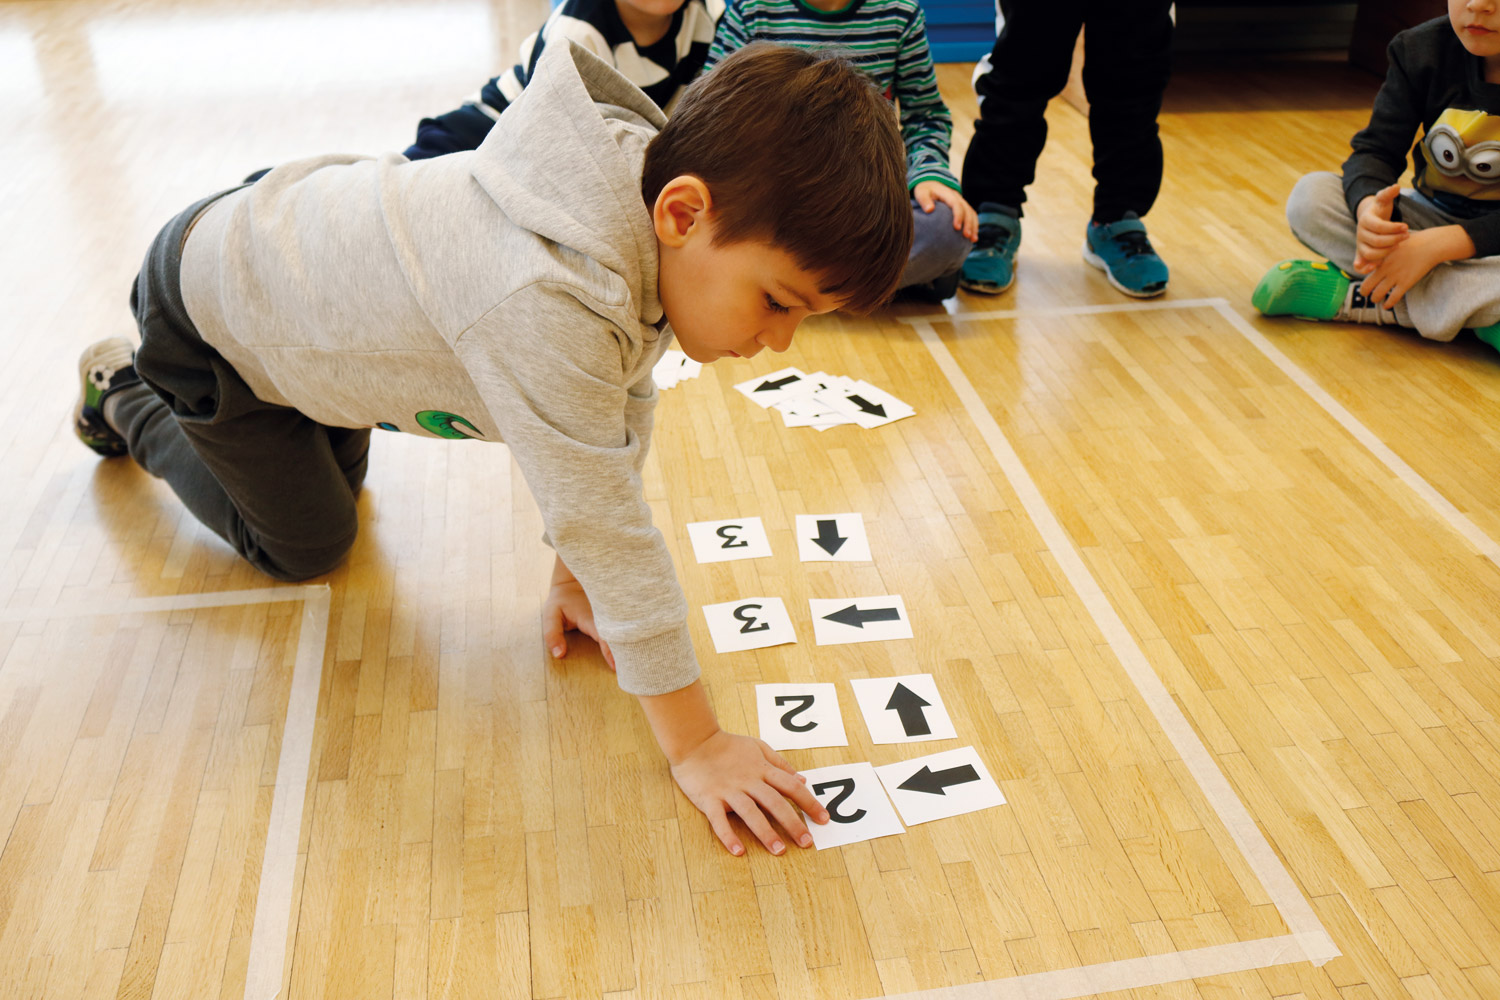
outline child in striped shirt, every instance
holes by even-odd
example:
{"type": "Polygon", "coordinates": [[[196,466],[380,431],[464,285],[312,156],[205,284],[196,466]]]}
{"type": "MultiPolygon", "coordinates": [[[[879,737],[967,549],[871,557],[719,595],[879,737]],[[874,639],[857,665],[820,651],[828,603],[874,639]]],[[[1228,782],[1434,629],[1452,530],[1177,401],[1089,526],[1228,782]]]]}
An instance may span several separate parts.
{"type": "Polygon", "coordinates": [[[908,187],[912,196],[915,236],[901,288],[938,301],[955,293],[961,268],[978,233],[978,215],[961,194],[961,186],[948,168],[952,119],[938,91],[922,10],[917,0],[731,0],[720,20],[704,68],[706,72],[729,54],[758,39],[805,48],[835,48],[875,82],[897,104],[908,163],[908,187]]]}

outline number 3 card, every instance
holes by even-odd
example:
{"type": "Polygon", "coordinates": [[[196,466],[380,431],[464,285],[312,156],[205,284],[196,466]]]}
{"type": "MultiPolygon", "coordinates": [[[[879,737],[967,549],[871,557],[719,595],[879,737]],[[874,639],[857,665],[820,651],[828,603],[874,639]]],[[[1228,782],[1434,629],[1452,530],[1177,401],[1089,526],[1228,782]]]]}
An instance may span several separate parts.
{"type": "Polygon", "coordinates": [[[779,597],[753,597],[702,607],[716,651],[722,653],[754,649],[796,642],[795,632],[783,602],[779,597]]]}
{"type": "Polygon", "coordinates": [[[772,552],[763,524],[759,516],[736,519],[690,523],[687,527],[697,561],[703,563],[755,558],[770,556],[772,552]]]}
{"type": "Polygon", "coordinates": [[[846,746],[848,742],[842,721],[835,685],[830,683],[756,684],[756,697],[760,738],[777,750],[846,746]]]}

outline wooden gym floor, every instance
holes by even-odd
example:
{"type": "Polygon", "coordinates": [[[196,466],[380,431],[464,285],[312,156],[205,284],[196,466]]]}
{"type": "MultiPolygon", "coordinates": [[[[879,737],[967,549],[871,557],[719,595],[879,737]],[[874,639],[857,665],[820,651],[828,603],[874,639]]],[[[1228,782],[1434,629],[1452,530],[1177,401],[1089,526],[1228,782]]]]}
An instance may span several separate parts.
{"type": "MultiPolygon", "coordinates": [[[[1500,995],[1500,568],[1500,357],[1471,339],[1439,346],[1397,331],[1255,319],[1247,295],[1269,264],[1298,252],[1280,208],[1298,174],[1337,166],[1377,81],[1326,61],[1183,63],[1161,119],[1169,171],[1150,229],[1174,276],[1158,308],[1134,309],[1078,258],[1091,187],[1086,119],[1059,100],[1029,206],[1017,288],[1004,297],[809,321],[789,354],[718,366],[664,395],[646,483],[660,526],[677,555],[710,693],[725,725],[753,732],[755,683],[813,679],[840,684],[851,746],[789,754],[799,766],[905,759],[910,748],[869,745],[845,680],[930,671],[945,695],[960,737],[925,751],[975,746],[1009,804],[846,848],[730,858],[674,786],[635,705],[587,647],[554,664],[542,654],[536,621],[550,559],[526,488],[501,448],[379,436],[361,506],[365,530],[348,564],[312,587],[280,587],[245,568],[133,465],[95,460],[68,432],[78,350],[130,327],[125,293],[150,237],[173,211],[255,168],[322,151],[401,148],[421,115],[448,109],[509,58],[545,2],[37,2],[0,4],[0,282],[0,867],[0,994],[7,998],[879,997],[1492,998],[1500,995]],[[877,431],[788,429],[730,387],[786,364],[866,378],[915,405],[918,416],[877,431]],[[903,594],[916,639],[836,648],[812,645],[807,597],[903,594]],[[753,653],[714,655],[697,606],[754,594],[783,596],[802,641],[753,653]],[[794,515],[852,510],[870,525],[873,564],[802,564],[790,540],[794,515]],[[776,555],[752,562],[696,565],[685,524],[752,514],[765,519],[776,555]]],[[[942,67],[960,161],[975,110],[964,65],[942,67]]]]}

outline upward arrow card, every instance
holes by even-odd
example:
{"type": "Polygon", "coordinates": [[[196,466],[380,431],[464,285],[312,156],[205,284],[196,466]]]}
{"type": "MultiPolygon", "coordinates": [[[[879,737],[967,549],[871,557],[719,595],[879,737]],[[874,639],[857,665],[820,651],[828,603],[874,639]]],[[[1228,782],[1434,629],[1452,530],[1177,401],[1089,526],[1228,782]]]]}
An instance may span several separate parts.
{"type": "Polygon", "coordinates": [[[947,712],[932,674],[920,674],[896,677],[857,679],[850,682],[873,742],[878,744],[931,741],[956,738],[956,730],[947,712]]]}
{"type": "Polygon", "coordinates": [[[826,645],[912,638],[913,634],[902,598],[898,594],[884,596],[835,599],[810,599],[816,644],[826,645]]]}
{"type": "Polygon", "coordinates": [[[862,515],[856,512],[830,515],[796,515],[796,529],[800,559],[804,561],[871,561],[871,555],[862,515]]]}
{"type": "Polygon", "coordinates": [[[973,747],[958,749],[875,768],[878,776],[906,824],[913,825],[1005,804],[1006,799],[973,747]]]}

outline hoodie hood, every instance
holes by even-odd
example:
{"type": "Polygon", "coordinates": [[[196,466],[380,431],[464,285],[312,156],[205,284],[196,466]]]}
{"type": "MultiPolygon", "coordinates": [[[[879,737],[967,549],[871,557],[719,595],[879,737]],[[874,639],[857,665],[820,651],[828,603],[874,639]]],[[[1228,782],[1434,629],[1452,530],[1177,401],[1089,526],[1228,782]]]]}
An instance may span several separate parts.
{"type": "Polygon", "coordinates": [[[547,46],[525,91],[500,117],[472,160],[472,176],[513,224],[580,253],[619,275],[637,295],[642,323],[655,324],[663,317],[657,289],[658,251],[651,214],[641,194],[640,182],[646,146],[667,121],[662,111],[639,89],[610,65],[574,43],[559,41],[547,46]]]}

